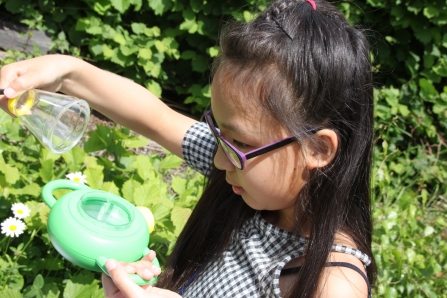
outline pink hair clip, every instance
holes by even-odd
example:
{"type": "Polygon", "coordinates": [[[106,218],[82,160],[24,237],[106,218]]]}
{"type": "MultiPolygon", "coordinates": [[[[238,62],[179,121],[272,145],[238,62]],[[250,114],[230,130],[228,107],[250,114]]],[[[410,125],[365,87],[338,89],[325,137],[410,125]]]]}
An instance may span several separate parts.
{"type": "Polygon", "coordinates": [[[310,3],[313,9],[316,10],[316,4],[314,0],[305,0],[309,3],[310,3]]]}

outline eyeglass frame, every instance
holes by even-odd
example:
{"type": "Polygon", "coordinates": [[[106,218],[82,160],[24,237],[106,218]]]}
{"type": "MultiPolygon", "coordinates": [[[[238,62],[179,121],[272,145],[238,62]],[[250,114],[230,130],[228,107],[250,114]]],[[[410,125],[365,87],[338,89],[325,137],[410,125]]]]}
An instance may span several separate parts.
{"type": "MultiPolygon", "coordinates": [[[[297,140],[297,137],[291,136],[250,151],[245,153],[240,151],[234,146],[226,139],[221,134],[216,128],[212,119],[212,110],[208,110],[205,114],[204,117],[207,124],[217,144],[221,146],[224,152],[229,159],[236,168],[240,170],[244,170],[245,162],[248,160],[255,157],[272,151],[287,145],[297,140]],[[224,148],[220,142],[223,142],[236,153],[240,163],[240,167],[234,163],[232,157],[230,157],[228,152],[224,148]]],[[[314,133],[322,129],[313,129],[308,131],[314,133]]]]}

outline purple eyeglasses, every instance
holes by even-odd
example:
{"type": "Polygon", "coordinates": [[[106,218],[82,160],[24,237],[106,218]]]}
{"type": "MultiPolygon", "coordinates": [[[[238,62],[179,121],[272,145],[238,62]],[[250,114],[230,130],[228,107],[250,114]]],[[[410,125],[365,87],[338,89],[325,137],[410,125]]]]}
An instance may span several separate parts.
{"type": "Polygon", "coordinates": [[[244,153],[240,151],[236,148],[227,140],[223,137],[217,129],[212,119],[212,111],[210,110],[205,113],[205,119],[208,125],[217,144],[220,144],[224,152],[234,166],[240,170],[244,170],[245,161],[252,158],[274,150],[296,141],[296,138],[292,136],[259,148],[248,152],[244,153]]]}

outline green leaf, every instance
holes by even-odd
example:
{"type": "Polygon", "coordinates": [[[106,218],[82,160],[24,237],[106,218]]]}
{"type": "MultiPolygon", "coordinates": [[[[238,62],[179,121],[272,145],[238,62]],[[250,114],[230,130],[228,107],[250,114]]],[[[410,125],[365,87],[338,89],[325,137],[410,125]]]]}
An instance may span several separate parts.
{"type": "Polygon", "coordinates": [[[424,230],[424,236],[426,237],[432,235],[435,231],[435,229],[431,226],[426,226],[424,230]]]}
{"type": "Polygon", "coordinates": [[[122,34],[118,33],[117,32],[114,36],[113,40],[119,44],[122,45],[126,45],[126,43],[127,43],[125,38],[122,34]]]}
{"type": "Polygon", "coordinates": [[[159,200],[159,203],[153,205],[150,209],[152,212],[154,216],[155,222],[162,222],[164,218],[168,218],[171,214],[172,208],[174,208],[174,204],[169,200],[165,199],[161,199],[163,200],[159,200]]]}
{"type": "Polygon", "coordinates": [[[190,208],[184,208],[176,206],[172,209],[171,214],[171,220],[173,223],[175,227],[174,234],[178,236],[183,229],[183,228],[192,212],[190,208]]]}
{"type": "Polygon", "coordinates": [[[134,195],[134,190],[141,186],[141,183],[133,179],[128,179],[123,185],[121,189],[123,197],[130,202],[135,204],[134,195]]]}
{"type": "Polygon", "coordinates": [[[158,27],[150,27],[152,28],[147,28],[144,30],[144,34],[149,37],[156,37],[160,36],[161,32],[160,33],[160,28],[158,27]]]}
{"type": "Polygon", "coordinates": [[[22,189],[22,194],[26,195],[30,195],[35,197],[39,197],[41,193],[42,189],[39,185],[35,183],[25,185],[22,189]]]}
{"type": "Polygon", "coordinates": [[[53,180],[54,176],[54,161],[49,159],[47,160],[46,160],[41,163],[41,167],[39,171],[41,177],[44,182],[47,183],[53,180]]]}
{"type": "Polygon", "coordinates": [[[155,15],[162,15],[167,11],[173,6],[173,2],[170,0],[148,0],[148,3],[150,7],[154,10],[155,15]]]}
{"type": "Polygon", "coordinates": [[[66,163],[69,167],[69,172],[74,172],[78,171],[80,167],[83,164],[86,154],[82,147],[76,146],[69,151],[63,154],[62,157],[66,163]]]}
{"type": "Polygon", "coordinates": [[[115,56],[115,52],[114,49],[110,48],[108,45],[104,44],[102,47],[102,51],[105,57],[111,58],[115,56]]]}
{"type": "Polygon", "coordinates": [[[187,180],[183,178],[176,176],[172,178],[171,186],[174,191],[180,196],[185,192],[187,180]]]}
{"type": "Polygon", "coordinates": [[[123,141],[123,145],[128,148],[138,148],[145,147],[149,142],[149,140],[147,138],[140,136],[139,137],[130,139],[127,139],[123,141]]]}
{"type": "Polygon", "coordinates": [[[144,155],[139,155],[136,157],[137,171],[138,175],[142,178],[143,181],[150,179],[154,177],[152,164],[149,157],[144,155]]]}
{"type": "MultiPolygon", "coordinates": [[[[133,198],[136,206],[143,206],[150,207],[150,204],[155,201],[160,199],[162,195],[162,191],[159,185],[153,181],[147,181],[146,183],[138,187],[134,190],[133,198]]],[[[148,208],[151,209],[152,211],[152,208],[148,208]]]]}
{"type": "Polygon", "coordinates": [[[196,52],[194,51],[188,50],[183,52],[182,51],[180,58],[185,60],[189,60],[195,58],[196,54],[196,52]]]}
{"type": "Polygon", "coordinates": [[[142,23],[135,23],[135,22],[131,24],[131,28],[132,30],[135,34],[139,34],[144,33],[145,29],[147,28],[146,24],[142,23]]]}
{"type": "Polygon", "coordinates": [[[210,57],[214,57],[213,58],[218,56],[220,50],[218,46],[214,46],[209,48],[208,47],[207,52],[210,56],[210,57]]]}
{"type": "Polygon", "coordinates": [[[429,7],[425,7],[423,11],[424,16],[425,16],[429,19],[436,17],[439,15],[439,9],[431,6],[427,6],[429,7]]]}
{"type": "Polygon", "coordinates": [[[199,72],[204,72],[208,70],[209,69],[209,65],[208,58],[202,55],[197,55],[192,61],[192,67],[194,71],[199,72]]]}
{"type": "Polygon", "coordinates": [[[97,283],[96,279],[92,284],[84,283],[76,283],[71,280],[68,280],[63,293],[63,298],[72,298],[87,297],[91,297],[98,287],[96,283],[97,283]]]}
{"type": "Polygon", "coordinates": [[[103,166],[91,167],[90,166],[82,173],[87,176],[86,177],[87,183],[91,188],[96,189],[100,189],[102,186],[104,178],[103,170],[103,166]]]}
{"type": "Polygon", "coordinates": [[[160,84],[155,81],[151,80],[146,83],[146,88],[156,96],[156,97],[161,98],[162,94],[162,90],[160,84]]]}
{"type": "Polygon", "coordinates": [[[122,13],[126,12],[130,6],[130,0],[110,0],[110,2],[115,9],[122,13]]]}
{"type": "Polygon", "coordinates": [[[114,194],[120,196],[120,192],[118,188],[115,184],[115,183],[108,181],[110,182],[104,182],[102,186],[101,185],[100,190],[106,191],[106,192],[114,194]]]}
{"type": "Polygon", "coordinates": [[[7,298],[23,298],[23,296],[19,290],[15,289],[6,289],[2,291],[0,291],[0,297],[7,298]]]}
{"type": "Polygon", "coordinates": [[[148,48],[141,48],[143,49],[139,49],[138,53],[138,57],[145,59],[150,59],[152,56],[152,51],[148,48]]]}
{"type": "Polygon", "coordinates": [[[38,274],[35,278],[33,283],[33,287],[36,289],[42,289],[44,285],[45,284],[44,279],[41,274],[38,274]]]}
{"type": "Polygon", "coordinates": [[[50,209],[44,202],[28,201],[26,204],[29,208],[31,211],[30,216],[24,219],[24,220],[27,225],[27,229],[32,230],[38,230],[47,226],[48,215],[50,211],[50,209]]]}
{"type": "Polygon", "coordinates": [[[164,169],[170,169],[179,167],[182,163],[184,161],[179,157],[175,155],[171,154],[168,154],[161,162],[160,161],[159,168],[164,169]]]}
{"type": "Polygon", "coordinates": [[[20,178],[19,170],[15,167],[8,164],[5,165],[6,177],[6,182],[11,185],[16,183],[20,178]]]}

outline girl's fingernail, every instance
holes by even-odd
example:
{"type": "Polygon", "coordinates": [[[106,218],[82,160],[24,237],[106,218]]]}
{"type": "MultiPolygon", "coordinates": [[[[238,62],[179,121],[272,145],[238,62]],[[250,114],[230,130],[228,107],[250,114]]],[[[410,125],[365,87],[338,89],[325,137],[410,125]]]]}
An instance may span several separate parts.
{"type": "Polygon", "coordinates": [[[143,273],[143,274],[146,280],[147,279],[151,279],[153,276],[153,274],[150,270],[146,269],[145,269],[143,273]]]}
{"type": "Polygon", "coordinates": [[[116,268],[116,265],[115,261],[111,260],[108,260],[105,264],[106,267],[108,271],[110,271],[116,268]]]}
{"type": "Polygon", "coordinates": [[[3,94],[10,98],[15,96],[16,92],[11,88],[9,87],[5,89],[3,93],[5,93],[3,94]]]}

